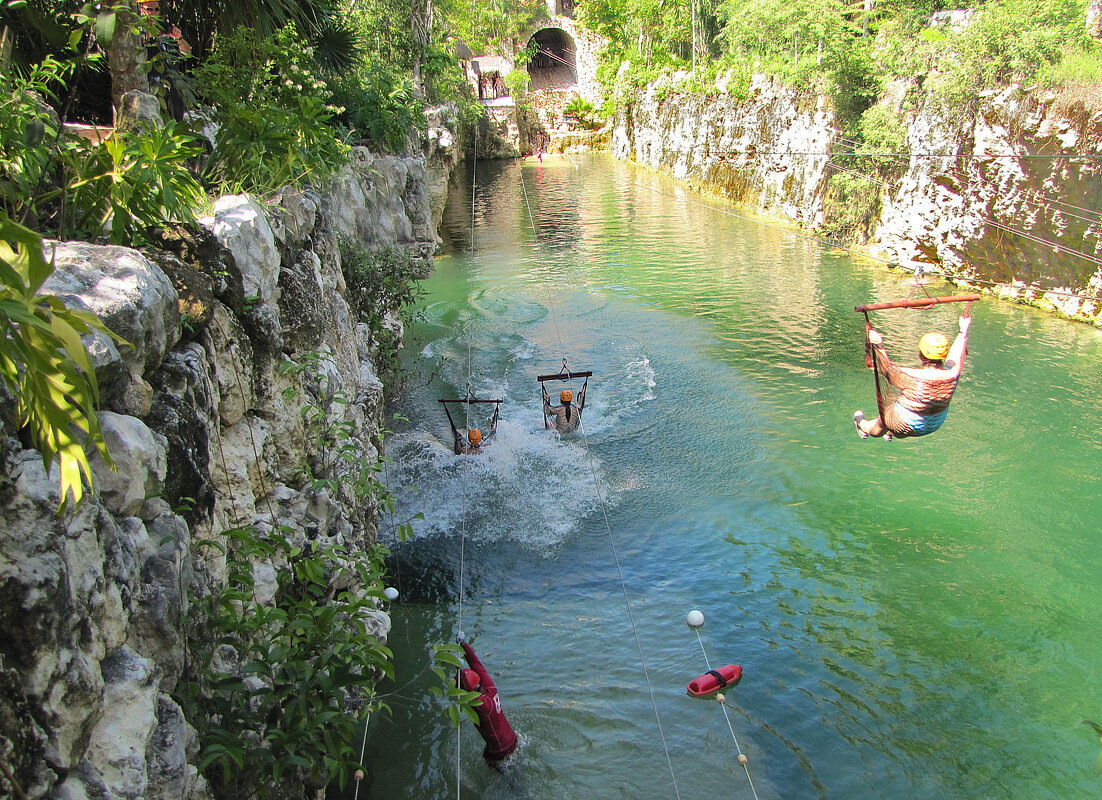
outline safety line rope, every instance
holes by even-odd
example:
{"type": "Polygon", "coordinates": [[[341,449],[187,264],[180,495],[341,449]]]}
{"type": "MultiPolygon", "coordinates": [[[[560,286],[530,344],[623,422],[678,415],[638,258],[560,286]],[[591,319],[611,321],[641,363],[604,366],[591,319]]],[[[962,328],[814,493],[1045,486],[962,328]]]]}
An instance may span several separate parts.
{"type": "MultiPolygon", "coordinates": [[[[596,471],[595,460],[590,450],[584,428],[584,424],[580,418],[578,430],[581,434],[609,542],[617,574],[624,597],[625,604],[655,716],[658,731],[671,777],[675,797],[681,800],[671,757],[662,726],[653,684],[649,675],[640,637],[633,613],[608,516],[606,503],[601,491],[600,482],[596,471]]],[[[536,226],[522,173],[520,181],[536,247],[540,245],[536,226]]],[[[560,350],[565,363],[565,348],[559,334],[551,291],[545,282],[550,310],[549,316],[559,338],[560,350]]]]}
{"type": "MultiPolygon", "coordinates": [[[[748,767],[748,760],[742,750],[734,731],[733,726],[729,717],[726,703],[724,699],[719,700],[726,721],[737,751],[740,757],[739,761],[742,765],[744,769],[752,792],[756,800],[758,796],[748,767]]],[[[699,629],[695,627],[693,629],[695,633],[703,655],[708,670],[712,669],[708,656],[700,636],[699,629]]],[[[723,694],[718,697],[722,698],[723,694]]]]}

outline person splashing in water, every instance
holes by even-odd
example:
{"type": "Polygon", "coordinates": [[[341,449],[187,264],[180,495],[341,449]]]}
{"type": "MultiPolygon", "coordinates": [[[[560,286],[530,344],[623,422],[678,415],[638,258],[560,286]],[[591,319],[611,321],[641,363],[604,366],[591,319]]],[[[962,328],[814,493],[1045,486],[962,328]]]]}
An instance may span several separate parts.
{"type": "Polygon", "coordinates": [[[459,670],[458,683],[463,690],[480,694],[472,707],[478,718],[477,727],[485,742],[483,755],[489,766],[502,772],[503,761],[517,749],[518,736],[506,718],[493,680],[469,643],[459,634],[455,639],[462,648],[470,668],[459,670]]]}
{"type": "Polygon", "coordinates": [[[577,429],[580,423],[581,413],[585,404],[585,386],[580,390],[576,406],[572,404],[574,398],[571,389],[563,390],[560,394],[560,405],[554,407],[550,403],[550,397],[544,385],[543,390],[543,396],[545,424],[548,428],[552,426],[561,434],[572,433],[577,429]]]}
{"type": "Polygon", "coordinates": [[[489,436],[484,440],[481,432],[478,428],[468,430],[465,440],[463,433],[457,429],[453,429],[454,437],[454,452],[456,455],[465,454],[478,454],[482,452],[485,445],[493,435],[496,429],[492,426],[489,436]]]}

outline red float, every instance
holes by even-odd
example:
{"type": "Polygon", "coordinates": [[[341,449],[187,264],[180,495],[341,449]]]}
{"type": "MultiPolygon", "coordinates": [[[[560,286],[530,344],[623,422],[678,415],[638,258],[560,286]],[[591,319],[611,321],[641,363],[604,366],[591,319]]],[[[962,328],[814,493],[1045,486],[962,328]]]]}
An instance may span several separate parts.
{"type": "Polygon", "coordinates": [[[691,681],[687,687],[688,693],[695,697],[707,697],[730,685],[736,684],[740,680],[742,673],[741,665],[729,664],[709,671],[691,681]]]}

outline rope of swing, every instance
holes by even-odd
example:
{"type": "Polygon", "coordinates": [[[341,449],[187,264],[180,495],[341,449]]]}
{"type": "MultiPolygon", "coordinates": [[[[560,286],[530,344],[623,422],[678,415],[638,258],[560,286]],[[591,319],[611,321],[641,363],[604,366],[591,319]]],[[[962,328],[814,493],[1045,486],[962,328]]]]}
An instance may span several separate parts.
{"type": "Polygon", "coordinates": [[[866,327],[865,343],[866,353],[866,366],[873,369],[875,390],[878,413],[881,422],[885,419],[884,403],[880,381],[880,371],[876,356],[875,349],[872,345],[869,335],[873,329],[868,314],[868,310],[864,312],[866,327]]]}
{"type": "MultiPolygon", "coordinates": [[[[734,731],[733,725],[730,719],[726,703],[722,693],[719,697],[720,705],[723,711],[724,717],[730,732],[737,751],[739,756],[739,763],[743,766],[752,792],[756,800],[758,796],[749,770],[747,758],[742,750],[734,731]]],[[[713,670],[698,629],[693,627],[707,667],[709,671],[713,670]]]]}
{"type": "MultiPolygon", "coordinates": [[[[653,684],[649,675],[640,637],[633,613],[608,516],[606,501],[602,495],[600,483],[596,470],[594,458],[590,450],[582,421],[579,419],[578,429],[581,434],[592,476],[617,575],[624,597],[625,605],[654,712],[658,731],[669,770],[675,797],[680,800],[680,796],[671,757],[662,726],[653,684]]],[[[524,199],[533,233],[534,243],[538,249],[539,243],[538,232],[522,173],[520,182],[524,199]]],[[[559,331],[551,291],[545,282],[550,312],[549,316],[555,329],[564,363],[566,363],[563,341],[559,331]]]]}

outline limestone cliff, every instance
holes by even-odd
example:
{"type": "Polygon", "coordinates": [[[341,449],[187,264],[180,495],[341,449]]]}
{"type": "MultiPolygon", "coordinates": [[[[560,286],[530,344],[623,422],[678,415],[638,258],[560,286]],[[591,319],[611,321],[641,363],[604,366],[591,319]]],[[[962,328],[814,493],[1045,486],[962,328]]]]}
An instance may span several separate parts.
{"type": "MultiPolygon", "coordinates": [[[[975,111],[951,117],[934,110],[904,113],[907,149],[903,178],[881,189],[880,215],[871,221],[864,251],[888,264],[944,274],[1096,324],[1102,324],[1102,302],[1092,299],[1102,293],[1102,227],[1097,210],[1102,204],[1102,115],[1057,105],[1052,94],[1014,86],[976,98],[975,111]]],[[[622,108],[615,121],[611,147],[615,156],[657,169],[768,215],[785,218],[813,232],[821,227],[831,172],[839,170],[830,153],[842,151],[837,122],[826,98],[802,95],[755,75],[747,99],[728,96],[723,75],[717,82],[715,96],[707,99],[678,90],[687,73],[662,77],[622,108]]]]}
{"type": "MultiPolygon", "coordinates": [[[[166,231],[162,248],[143,250],[62,242],[53,247],[57,268],[45,290],[98,314],[130,347],[101,336],[90,342],[103,399],[102,427],[118,471],[95,461],[95,491],[76,512],[58,516],[58,480],[16,436],[10,397],[0,397],[0,691],[0,759],[29,797],[204,798],[210,790],[196,773],[196,734],[171,696],[187,658],[181,633],[191,583],[222,581],[224,566],[215,556],[201,557],[194,544],[233,526],[288,526],[300,542],[340,542],[356,549],[375,540],[377,509],[303,479],[304,466],[323,476],[343,463],[326,449],[351,444],[368,460],[378,456],[383,394],[378,368],[400,342],[400,320],[391,308],[381,331],[361,322],[345,296],[340,239],[409,248],[428,270],[431,264],[447,169],[454,160],[447,135],[436,129],[428,170],[425,157],[382,157],[357,149],[354,161],[323,192],[289,192],[266,206],[247,196],[220,197],[202,232],[166,231]],[[303,430],[307,406],[347,431],[343,442],[310,441],[303,430]]],[[[381,614],[377,634],[384,638],[389,624],[381,614]]]]}

